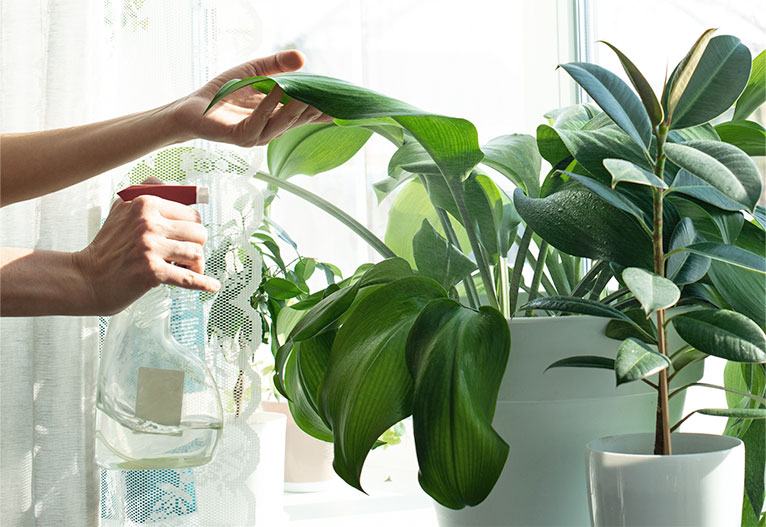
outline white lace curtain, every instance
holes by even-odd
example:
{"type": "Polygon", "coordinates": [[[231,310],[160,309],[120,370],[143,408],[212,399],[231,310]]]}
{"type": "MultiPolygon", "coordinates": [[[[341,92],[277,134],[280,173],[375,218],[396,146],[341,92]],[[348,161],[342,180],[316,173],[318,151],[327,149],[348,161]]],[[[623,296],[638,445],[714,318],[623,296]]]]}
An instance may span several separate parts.
{"type": "MultiPolygon", "coordinates": [[[[204,0],[3,0],[0,4],[0,132],[23,132],[82,124],[160,105],[191,91],[222,68],[253,57],[258,43],[259,22],[249,1],[226,2],[226,19],[216,13],[215,2],[204,0]]],[[[100,321],[95,317],[0,318],[0,516],[3,525],[44,526],[72,525],[95,526],[100,522],[124,525],[131,524],[124,507],[127,494],[137,487],[116,472],[102,477],[93,460],[94,406],[100,321]],[[123,500],[122,513],[108,514],[115,501],[123,500]],[[100,485],[113,500],[99,504],[100,485]]],[[[115,187],[130,170],[125,167],[49,196],[0,208],[0,245],[71,251],[83,249],[98,230],[115,187]]],[[[195,477],[189,471],[163,471],[165,479],[152,482],[159,493],[169,485],[188,490],[195,477]]],[[[205,495],[196,488],[194,508],[199,511],[205,495]]],[[[176,524],[190,525],[189,516],[175,515],[176,524]]],[[[146,523],[150,517],[141,511],[137,524],[146,523]]]]}

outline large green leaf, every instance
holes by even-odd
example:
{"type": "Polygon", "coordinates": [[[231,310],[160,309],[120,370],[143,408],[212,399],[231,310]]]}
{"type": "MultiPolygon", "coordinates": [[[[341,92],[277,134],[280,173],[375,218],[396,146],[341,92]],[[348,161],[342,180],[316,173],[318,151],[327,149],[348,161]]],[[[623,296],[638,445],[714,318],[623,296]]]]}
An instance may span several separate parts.
{"type": "MultiPolygon", "coordinates": [[[[686,128],[707,122],[724,112],[735,102],[747,84],[751,66],[751,58],[749,50],[735,36],[723,35],[710,39],[701,56],[697,65],[683,90],[679,90],[680,96],[672,112],[667,112],[671,118],[670,125],[672,129],[686,128]]],[[[672,79],[672,86],[680,85],[682,80],[677,72],[672,79]]],[[[671,101],[667,104],[672,106],[672,98],[676,91],[671,87],[671,101]]]]}
{"type": "Polygon", "coordinates": [[[485,499],[501,474],[510,448],[491,426],[499,390],[510,351],[510,336],[507,323],[500,313],[490,307],[483,307],[477,312],[448,299],[439,299],[428,304],[418,317],[407,340],[407,364],[415,381],[413,420],[421,486],[441,504],[454,509],[477,505],[485,499]]]}
{"type": "MultiPolygon", "coordinates": [[[[711,263],[709,258],[696,254],[683,251],[669,255],[665,274],[676,284],[688,284],[700,280],[709,270],[711,263]]],[[[670,251],[689,246],[699,240],[697,233],[691,218],[685,216],[676,226],[671,238],[670,251]]]]}
{"type": "Polygon", "coordinates": [[[766,362],[766,336],[761,328],[749,318],[741,314],[727,310],[701,309],[677,315],[671,319],[674,327],[683,340],[700,351],[732,361],[749,363],[766,362]]]}
{"type": "Polygon", "coordinates": [[[618,350],[615,362],[615,373],[618,386],[633,381],[641,380],[669,367],[672,364],[669,358],[659,353],[642,342],[636,339],[628,338],[623,342],[618,350]]]}
{"type": "Polygon", "coordinates": [[[731,409],[710,408],[706,409],[695,410],[700,414],[712,416],[725,417],[744,419],[766,419],[766,408],[750,409],[731,409]]]}
{"type": "Polygon", "coordinates": [[[738,211],[742,210],[742,205],[730,199],[707,182],[692,174],[685,169],[681,169],[677,173],[672,183],[671,188],[672,192],[688,195],[727,211],[738,211]]]}
{"type": "Polygon", "coordinates": [[[544,198],[529,198],[518,188],[514,193],[514,203],[519,214],[530,228],[553,246],[568,254],[596,259],[606,259],[627,266],[653,267],[652,246],[651,238],[632,217],[620,211],[586,189],[574,188],[556,192],[544,198]]]}
{"type": "Polygon", "coordinates": [[[762,104],[766,101],[766,50],[759,53],[752,61],[752,68],[750,73],[750,77],[744,90],[737,101],[733,117],[734,120],[746,119],[762,104]]]}
{"type": "Polygon", "coordinates": [[[550,369],[563,367],[586,368],[613,370],[615,369],[615,360],[607,357],[595,356],[573,356],[555,362],[546,368],[546,371],[550,369]]]}
{"type": "Polygon", "coordinates": [[[707,274],[712,284],[721,296],[734,310],[747,316],[763,328],[766,327],[766,281],[763,274],[715,261],[713,261],[707,274]]]}
{"type": "Polygon", "coordinates": [[[398,123],[420,142],[437,164],[445,178],[463,180],[483,157],[478,144],[478,136],[474,125],[467,120],[430,114],[406,103],[342,80],[317,75],[297,73],[283,73],[267,77],[258,76],[226,83],[213,98],[208,109],[234,91],[250,86],[267,94],[276,85],[280,86],[288,98],[293,98],[315,107],[333,117],[346,120],[389,118],[398,123]]]}
{"type": "Polygon", "coordinates": [[[762,125],[755,122],[744,120],[735,120],[716,125],[715,129],[722,141],[733,145],[739,148],[749,156],[766,156],[766,128],[762,125]]]}
{"type": "Polygon", "coordinates": [[[664,116],[662,107],[650,85],[643,75],[633,63],[621,51],[611,44],[605,41],[600,41],[612,49],[618,57],[629,79],[636,90],[649,117],[652,126],[656,126],[662,121],[664,116]]]}
{"type": "Polygon", "coordinates": [[[714,242],[700,242],[684,247],[683,250],[708,257],[735,266],[748,270],[755,271],[762,274],[766,273],[766,259],[762,256],[760,256],[737,246],[714,242]]]}
{"type": "Polygon", "coordinates": [[[421,228],[412,240],[414,257],[419,273],[435,280],[448,290],[476,269],[475,263],[454,247],[432,227],[428,220],[424,219],[421,228]]]}
{"type": "Polygon", "coordinates": [[[624,270],[622,274],[622,278],[626,285],[637,299],[643,308],[645,313],[649,315],[659,310],[668,308],[676,304],[680,297],[680,290],[672,281],[641,268],[629,267],[624,270]]]}
{"type": "Polygon", "coordinates": [[[669,116],[668,120],[671,119],[681,97],[688,86],[694,72],[699,64],[703,54],[715,31],[715,27],[704,31],[686,55],[678,65],[674,71],[671,81],[667,87],[668,91],[667,98],[667,111],[669,116]]]}
{"type": "Polygon", "coordinates": [[[660,188],[664,189],[667,188],[667,184],[650,171],[636,165],[632,162],[620,159],[604,159],[603,164],[612,176],[612,188],[615,188],[617,184],[621,182],[638,184],[660,188]]]}
{"type": "Polygon", "coordinates": [[[636,205],[627,197],[610,187],[599,182],[592,178],[564,171],[562,172],[574,180],[614,207],[634,217],[638,223],[644,227],[647,232],[650,232],[647,222],[648,219],[641,209],[636,205]]]}
{"type": "Polygon", "coordinates": [[[643,146],[647,152],[651,142],[652,126],[649,117],[641,101],[624,81],[608,70],[595,64],[572,62],[560,66],[571,75],[596,102],[613,121],[638,144],[643,146]]]}
{"type": "Polygon", "coordinates": [[[282,179],[286,179],[299,174],[311,176],[327,171],[341,165],[353,157],[372,135],[371,131],[361,128],[346,128],[331,124],[310,124],[290,130],[280,137],[270,142],[267,151],[267,159],[269,171],[272,176],[282,179]]]}
{"type": "Polygon", "coordinates": [[[657,332],[656,327],[651,318],[648,319],[641,308],[632,308],[621,311],[642,328],[643,332],[637,331],[634,325],[628,323],[623,320],[613,319],[608,322],[605,332],[605,335],[610,338],[622,341],[629,337],[635,338],[650,344],[656,343],[656,336],[657,332]],[[651,335],[655,337],[650,339],[645,335],[651,335]]]}
{"type": "Polygon", "coordinates": [[[700,140],[679,144],[666,144],[665,149],[669,159],[692,174],[705,181],[731,199],[738,203],[747,210],[753,211],[761,193],[762,187],[761,176],[755,164],[744,152],[733,146],[722,142],[700,140]]]}
{"type": "Polygon", "coordinates": [[[550,110],[543,115],[548,120],[548,124],[553,127],[559,129],[580,129],[592,119],[596,116],[602,113],[601,109],[596,105],[592,103],[583,103],[550,110]]]}
{"type": "Polygon", "coordinates": [[[535,197],[539,196],[540,180],[541,157],[537,147],[536,139],[530,135],[518,134],[512,134],[496,137],[480,147],[484,154],[483,163],[498,171],[510,180],[517,186],[523,188],[529,196],[535,197]]]}
{"type": "Polygon", "coordinates": [[[440,175],[439,169],[430,156],[420,143],[414,142],[410,142],[403,145],[394,153],[389,161],[388,170],[388,176],[393,179],[400,179],[403,173],[424,174],[433,174],[440,175]]]}
{"type": "Polygon", "coordinates": [[[394,281],[376,290],[359,303],[339,330],[333,345],[329,366],[320,390],[320,409],[333,432],[335,450],[334,469],[347,483],[361,490],[360,477],[364,460],[380,435],[412,412],[413,383],[405,361],[405,344],[410,328],[426,304],[432,300],[446,297],[446,293],[438,284],[427,278],[413,277],[394,281]]]}

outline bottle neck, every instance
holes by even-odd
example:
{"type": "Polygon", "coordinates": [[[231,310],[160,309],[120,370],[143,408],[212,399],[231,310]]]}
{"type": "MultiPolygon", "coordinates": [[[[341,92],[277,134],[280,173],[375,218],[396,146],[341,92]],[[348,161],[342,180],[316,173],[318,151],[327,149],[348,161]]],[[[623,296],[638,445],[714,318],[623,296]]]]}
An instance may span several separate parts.
{"type": "Polygon", "coordinates": [[[132,306],[134,313],[134,319],[137,324],[141,326],[145,326],[157,323],[169,324],[170,309],[172,303],[168,289],[165,285],[161,285],[150,290],[136,301],[132,306]]]}

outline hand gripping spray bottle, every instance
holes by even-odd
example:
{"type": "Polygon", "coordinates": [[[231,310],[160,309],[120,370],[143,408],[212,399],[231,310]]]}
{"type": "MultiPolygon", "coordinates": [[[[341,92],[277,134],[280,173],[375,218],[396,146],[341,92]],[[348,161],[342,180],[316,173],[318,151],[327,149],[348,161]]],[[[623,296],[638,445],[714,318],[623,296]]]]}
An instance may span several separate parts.
{"type": "MultiPolygon", "coordinates": [[[[222,430],[223,416],[221,401],[215,381],[206,365],[193,350],[181,346],[170,333],[170,300],[167,286],[161,285],[152,289],[122,312],[112,318],[107,332],[100,363],[97,392],[96,462],[106,469],[166,469],[199,466],[211,460],[222,430]]],[[[126,202],[142,194],[152,194],[184,204],[207,203],[208,189],[185,186],[135,185],[118,193],[126,202]]]]}

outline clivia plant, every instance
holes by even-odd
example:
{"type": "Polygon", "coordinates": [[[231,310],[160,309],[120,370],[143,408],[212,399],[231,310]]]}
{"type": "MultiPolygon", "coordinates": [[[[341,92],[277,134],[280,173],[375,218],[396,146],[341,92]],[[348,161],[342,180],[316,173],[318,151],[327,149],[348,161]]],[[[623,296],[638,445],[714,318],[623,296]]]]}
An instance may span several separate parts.
{"type": "MultiPolygon", "coordinates": [[[[726,248],[701,244],[665,199],[670,171],[662,168],[668,155],[673,162],[673,138],[692,139],[709,128],[692,127],[696,105],[684,98],[699,66],[711,60],[701,48],[671,78],[668,96],[673,103],[673,120],[647,116],[643,103],[613,75],[605,82],[594,65],[574,65],[568,68],[594,78],[594,99],[606,110],[586,123],[597,139],[612,134],[614,152],[590,164],[594,153],[578,156],[579,136],[567,141],[557,129],[547,136],[503,136],[479,147],[475,126],[466,120],[431,114],[369,90],[327,77],[292,73],[230,81],[211,101],[211,108],[235,90],[252,87],[267,94],[277,83],[285,93],[283,103],[294,97],[336,118],[333,124],[304,126],[273,142],[269,149],[269,174],[258,172],[254,177],[307,199],[353,229],[386,259],[340,285],[332,285],[302,305],[304,313],[275,352],[275,385],[289,399],[296,422],[311,435],[335,443],[335,470],[346,482],[360,489],[361,465],[384,431],[412,414],[422,487],[439,502],[453,509],[480,503],[492,489],[507,459],[508,446],[491,426],[498,392],[509,353],[510,335],[506,318],[515,312],[525,261],[532,260],[536,272],[526,289],[532,298],[529,309],[596,313],[617,319],[613,331],[631,335],[625,350],[663,363],[630,370],[637,380],[667,368],[670,358],[650,348],[666,334],[664,320],[657,326],[608,303],[640,301],[648,313],[661,313],[679,299],[655,267],[655,248],[659,248],[658,270],[668,258],[688,276],[714,260],[763,273],[756,255],[729,243],[726,248]],[[331,204],[286,181],[294,173],[314,175],[347,161],[374,132],[398,146],[389,166],[390,179],[375,186],[382,197],[401,184],[424,190],[434,210],[412,238],[412,257],[416,270],[381,240],[331,204]],[[485,173],[485,164],[520,187],[511,201],[485,173]],[[620,185],[612,189],[599,165],[604,158],[615,159],[620,185]],[[625,285],[603,304],[595,301],[612,276],[625,285]],[[540,186],[538,148],[554,168],[540,186]],[[577,210],[564,219],[532,210],[539,203],[562,213],[577,210]],[[598,259],[587,274],[579,273],[579,257],[598,259]],[[570,243],[561,242],[550,229],[565,226],[570,243]],[[541,286],[559,301],[545,304],[549,297],[534,299],[541,286]],[[518,256],[510,269],[506,258],[515,242],[518,256]],[[670,251],[671,236],[682,222],[685,226],[670,251]],[[670,217],[670,221],[653,221],[654,210],[670,217]],[[538,246],[536,262],[527,247],[534,241],[538,246]],[[589,218],[609,213],[598,226],[589,218]],[[527,225],[519,236],[519,211],[527,225]],[[587,244],[587,254],[576,247],[587,244]]],[[[737,335],[756,363],[763,352],[762,330],[735,312],[722,323],[716,309],[715,322],[737,335]]],[[[746,190],[728,198],[740,209],[754,210],[752,164],[745,154],[746,190]]],[[[690,163],[687,177],[703,183],[684,184],[687,193],[729,192],[702,176],[690,163]]],[[[704,146],[680,145],[679,163],[689,149],[693,159],[711,155],[704,146]]],[[[694,329],[710,326],[699,314],[685,317],[694,329]]],[[[674,360],[678,365],[699,357],[686,348],[674,360]]],[[[721,287],[695,283],[696,298],[721,287]]],[[[749,407],[736,415],[753,417],[761,411],[749,407]]],[[[728,168],[723,180],[727,189],[733,181],[728,168]]],[[[710,341],[720,340],[718,331],[707,332],[710,341]]],[[[758,402],[758,394],[747,393],[748,400],[758,402]]],[[[574,121],[558,111],[561,122],[574,121]]]]}

